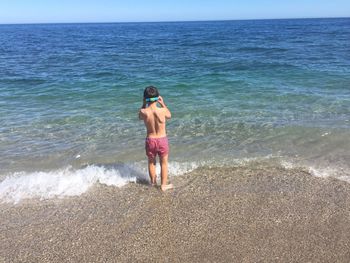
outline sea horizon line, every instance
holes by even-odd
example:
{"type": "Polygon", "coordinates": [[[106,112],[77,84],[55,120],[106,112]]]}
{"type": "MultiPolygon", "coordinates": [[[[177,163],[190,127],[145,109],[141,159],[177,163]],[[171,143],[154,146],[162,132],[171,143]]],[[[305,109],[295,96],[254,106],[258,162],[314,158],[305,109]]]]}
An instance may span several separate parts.
{"type": "Polygon", "coordinates": [[[257,21],[280,20],[296,20],[329,19],[349,19],[350,17],[302,17],[298,18],[258,18],[236,19],[217,19],[209,20],[211,19],[205,20],[175,20],[153,21],[111,21],[89,22],[41,22],[25,23],[27,22],[21,23],[0,23],[0,26],[13,25],[43,25],[76,24],[139,24],[162,23],[190,23],[213,22],[228,22],[233,21],[231,22],[238,21],[257,21]]]}

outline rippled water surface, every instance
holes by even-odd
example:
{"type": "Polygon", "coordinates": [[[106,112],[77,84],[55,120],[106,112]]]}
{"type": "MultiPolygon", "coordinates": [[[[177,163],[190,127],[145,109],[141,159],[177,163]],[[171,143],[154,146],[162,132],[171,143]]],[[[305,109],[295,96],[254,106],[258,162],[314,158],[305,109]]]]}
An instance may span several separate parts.
{"type": "Polygon", "coordinates": [[[0,25],[0,178],[18,172],[53,171],[71,166],[78,169],[87,165],[137,163],[145,159],[144,148],[145,129],[137,117],[137,111],[141,105],[143,88],[148,85],[158,86],[174,117],[168,124],[168,133],[171,144],[171,160],[178,162],[218,162],[229,163],[234,159],[262,157],[278,157],[287,162],[295,162],[332,171],[338,167],[345,176],[349,174],[350,153],[350,19],[309,19],[305,20],[276,20],[209,22],[93,24],[9,25],[0,25]]]}

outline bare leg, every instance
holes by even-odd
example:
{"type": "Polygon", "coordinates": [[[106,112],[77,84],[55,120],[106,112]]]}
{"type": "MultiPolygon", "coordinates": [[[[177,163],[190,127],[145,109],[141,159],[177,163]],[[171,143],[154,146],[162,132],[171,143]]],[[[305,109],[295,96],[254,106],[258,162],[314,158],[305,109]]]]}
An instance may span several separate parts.
{"type": "Polygon", "coordinates": [[[156,184],[156,158],[153,159],[149,158],[148,161],[148,168],[151,184],[154,185],[156,184]]]}
{"type": "Polygon", "coordinates": [[[161,171],[161,189],[164,191],[174,188],[172,184],[167,184],[168,178],[168,155],[164,155],[166,156],[160,157],[161,171]]]}

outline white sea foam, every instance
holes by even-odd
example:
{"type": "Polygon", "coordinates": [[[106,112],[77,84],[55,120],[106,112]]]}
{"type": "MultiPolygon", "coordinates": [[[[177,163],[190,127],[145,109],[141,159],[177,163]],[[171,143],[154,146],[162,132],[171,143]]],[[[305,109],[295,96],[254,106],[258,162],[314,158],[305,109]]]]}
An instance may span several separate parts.
{"type": "Polygon", "coordinates": [[[300,168],[304,169],[309,172],[312,176],[323,178],[331,177],[340,180],[350,183],[350,174],[344,168],[340,167],[331,167],[329,166],[323,167],[319,165],[315,165],[297,164],[290,161],[281,161],[281,164],[284,168],[289,169],[300,168]]]}
{"type": "Polygon", "coordinates": [[[281,160],[280,162],[281,166],[285,168],[286,169],[291,169],[295,168],[295,165],[291,162],[285,160],[281,160]]]}
{"type": "MultiPolygon", "coordinates": [[[[0,203],[17,203],[24,199],[37,198],[41,200],[53,198],[62,198],[70,196],[78,196],[86,192],[93,185],[97,183],[104,184],[110,186],[121,187],[131,182],[144,181],[148,181],[147,166],[147,162],[139,162],[141,163],[127,164],[101,165],[92,165],[77,170],[70,167],[58,170],[45,172],[42,171],[29,173],[24,172],[16,173],[7,176],[0,183],[0,203]]],[[[201,166],[227,166],[227,162],[223,163],[197,162],[170,162],[168,168],[170,176],[178,176],[192,171],[201,166]]],[[[292,161],[280,160],[280,164],[287,169],[290,169],[303,167],[315,176],[322,177],[326,177],[331,176],[346,181],[350,182],[350,176],[342,174],[338,176],[334,176],[335,171],[328,169],[317,169],[313,167],[307,167],[298,165],[292,161]]],[[[269,156],[264,158],[255,158],[237,159],[231,160],[231,165],[236,166],[246,166],[253,162],[273,159],[273,157],[269,156]]],[[[159,179],[160,175],[160,167],[157,163],[156,171],[159,179]]]]}
{"type": "MultiPolygon", "coordinates": [[[[6,176],[4,180],[0,182],[0,202],[13,203],[17,203],[24,199],[35,198],[43,199],[58,198],[62,198],[70,196],[77,196],[83,194],[93,185],[97,183],[104,184],[110,186],[122,187],[130,182],[135,182],[138,180],[148,180],[147,168],[144,162],[140,164],[124,165],[112,165],[100,166],[92,165],[81,169],[75,170],[70,167],[64,169],[46,172],[37,172],[29,173],[21,172],[6,176]]],[[[198,167],[197,163],[185,163],[171,162],[168,167],[170,175],[180,175],[189,172],[198,167]]],[[[160,168],[158,164],[157,169],[157,174],[160,175],[160,168]]]]}
{"type": "Polygon", "coordinates": [[[341,168],[336,168],[328,167],[322,168],[316,167],[318,168],[313,167],[309,167],[309,171],[313,176],[326,178],[327,177],[331,177],[350,183],[350,175],[348,172],[341,168]]]}
{"type": "MultiPolygon", "coordinates": [[[[204,164],[206,163],[189,162],[184,163],[178,162],[171,162],[170,164],[169,162],[168,170],[170,175],[181,175],[192,171],[200,166],[206,165],[204,164]]],[[[157,169],[157,174],[160,174],[160,166],[158,166],[157,169]]]]}
{"type": "Polygon", "coordinates": [[[87,166],[86,168],[75,170],[69,168],[48,172],[20,173],[16,173],[6,177],[0,184],[0,202],[17,203],[22,199],[35,198],[46,199],[56,197],[76,196],[85,192],[94,184],[98,182],[105,185],[121,187],[130,182],[135,182],[137,177],[130,174],[123,174],[127,168],[117,169],[108,169],[104,167],[94,166],[87,166]]]}

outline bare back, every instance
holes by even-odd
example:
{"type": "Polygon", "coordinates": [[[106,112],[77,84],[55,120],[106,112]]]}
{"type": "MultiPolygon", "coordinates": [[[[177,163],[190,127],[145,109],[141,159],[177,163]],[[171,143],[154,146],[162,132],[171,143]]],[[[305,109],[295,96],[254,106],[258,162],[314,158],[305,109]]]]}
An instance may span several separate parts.
{"type": "Polygon", "coordinates": [[[158,138],[165,137],[166,135],[166,110],[163,108],[158,108],[155,103],[146,108],[141,110],[142,116],[142,120],[143,118],[147,131],[147,137],[152,138],[158,138]]]}

